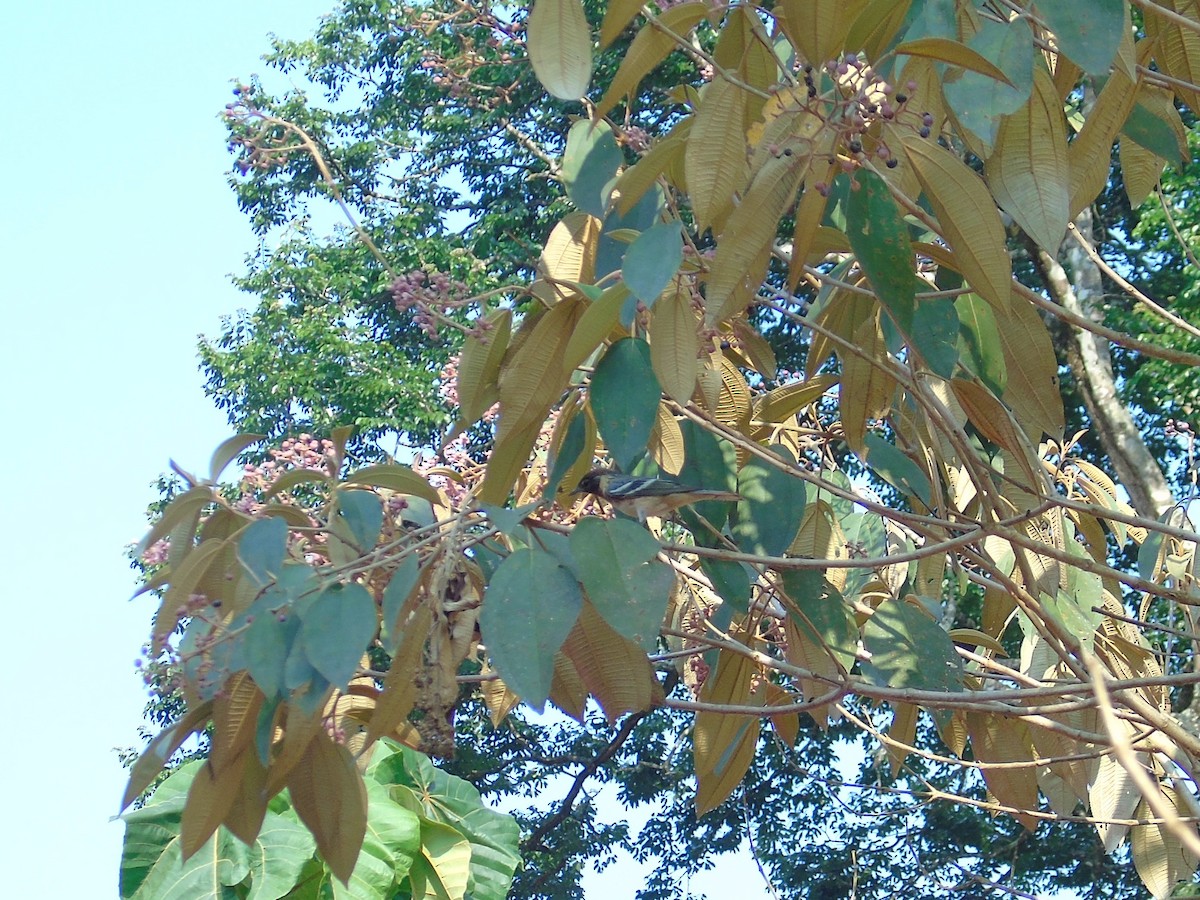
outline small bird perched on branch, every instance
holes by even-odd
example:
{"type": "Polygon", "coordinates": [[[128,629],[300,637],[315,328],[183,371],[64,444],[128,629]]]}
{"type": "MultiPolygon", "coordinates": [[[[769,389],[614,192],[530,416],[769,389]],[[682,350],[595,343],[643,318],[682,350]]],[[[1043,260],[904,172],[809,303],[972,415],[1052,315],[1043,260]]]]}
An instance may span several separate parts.
{"type": "Polygon", "coordinates": [[[735,492],[696,488],[666,476],[645,477],[631,476],[595,468],[582,478],[573,493],[590,493],[604,500],[626,515],[635,516],[643,523],[650,517],[664,517],[680,507],[703,501],[736,501],[742,498],[735,492]]]}

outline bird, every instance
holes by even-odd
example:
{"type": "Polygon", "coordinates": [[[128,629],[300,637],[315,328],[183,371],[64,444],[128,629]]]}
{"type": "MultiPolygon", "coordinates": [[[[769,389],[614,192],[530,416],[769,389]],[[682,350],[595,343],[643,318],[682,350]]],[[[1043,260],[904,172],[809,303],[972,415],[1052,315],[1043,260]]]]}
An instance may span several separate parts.
{"type": "Polygon", "coordinates": [[[598,467],[584,475],[572,493],[588,493],[603,499],[619,511],[644,523],[650,517],[664,517],[680,507],[703,501],[736,501],[742,498],[736,492],[696,488],[667,476],[629,476],[598,467]]]}

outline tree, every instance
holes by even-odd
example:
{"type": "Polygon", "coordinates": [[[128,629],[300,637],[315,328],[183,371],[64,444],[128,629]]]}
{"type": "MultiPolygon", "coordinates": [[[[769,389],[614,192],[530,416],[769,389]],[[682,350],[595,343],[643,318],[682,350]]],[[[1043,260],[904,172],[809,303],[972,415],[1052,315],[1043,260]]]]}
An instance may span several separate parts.
{"type": "MultiPolygon", "coordinates": [[[[1146,423],[1118,417],[1120,381],[1103,375],[1113,340],[1119,371],[1196,363],[1186,348],[1097,325],[1104,271],[1091,256],[1061,249],[1070,222],[1088,244],[1087,213],[1108,180],[1111,149],[1122,128],[1120,170],[1132,199],[1184,128],[1173,97],[1190,104],[1193,11],[1148,5],[1137,43],[1126,33],[1124,4],[1098,4],[1087,35],[1063,3],[1008,17],[989,7],[898,3],[782,4],[778,10],[675,5],[626,34],[639,8],[619,3],[595,14],[605,52],[591,66],[592,36],[576,3],[538,0],[527,26],[481,9],[397,11],[384,4],[350,4],[311,45],[280,46],[280,61],[312,59],[315,81],[367,95],[363,108],[338,115],[245,90],[232,113],[250,179],[241,190],[248,210],[266,227],[301,213],[305,199],[326,193],[352,210],[362,240],[268,254],[246,285],[292,300],[209,354],[215,392],[243,411],[273,408],[247,388],[263,371],[248,352],[239,382],[219,354],[312,322],[352,321],[406,345],[380,289],[389,286],[408,320],[469,332],[457,366],[458,479],[431,489],[428,465],[343,470],[340,448],[326,476],[294,475],[266,505],[237,510],[195,479],[152,534],[156,539],[217,503],[197,543],[175,538],[157,634],[163,651],[180,612],[186,625],[182,663],[190,712],[239,673],[286,717],[317,715],[357,672],[342,667],[269,692],[277,658],[256,656],[245,615],[262,589],[305,624],[306,596],[288,594],[283,571],[322,592],[312,609],[347,608],[357,583],[378,597],[387,659],[369,659],[357,675],[381,674],[364,741],[397,731],[445,750],[460,677],[473,680],[498,721],[517,697],[581,716],[589,693],[620,727],[608,756],[662,757],[663,717],[691,717],[699,819],[663,817],[660,846],[739,840],[752,808],[819,810],[819,795],[792,775],[799,768],[828,772],[831,742],[810,738],[814,724],[876,736],[887,750],[868,771],[886,809],[893,789],[1013,813],[1018,823],[971,835],[964,807],[897,811],[885,829],[848,822],[844,837],[864,844],[860,889],[885,895],[920,883],[894,871],[896,834],[916,835],[923,876],[1039,889],[1055,869],[1019,831],[1082,810],[1114,847],[1131,825],[1138,872],[1158,894],[1190,875],[1189,786],[1197,738],[1168,712],[1168,688],[1190,685],[1191,644],[1159,640],[1190,596],[1191,528],[1153,521],[1167,502],[1138,448],[1146,423]],[[627,470],[662,469],[708,487],[739,490],[742,502],[702,506],[656,533],[571,505],[570,489],[598,454],[627,470]],[[1073,441],[1057,386],[1056,339],[1096,435],[1073,441]],[[458,204],[444,178],[458,170],[478,219],[456,237],[437,216],[458,204]],[[563,104],[543,101],[523,67],[526,32],[533,69],[563,104]],[[1139,555],[1138,575],[1107,565],[1109,548],[1139,555]],[[772,348],[805,374],[777,383],[772,348]],[[434,286],[407,273],[420,264],[448,273],[434,286]],[[221,604],[203,615],[182,602],[194,593],[221,604]],[[525,236],[549,233],[534,268],[525,236]],[[1121,476],[1140,515],[1124,503],[1107,468],[1121,476]],[[524,288],[465,304],[516,279],[524,288]],[[573,105],[596,76],[592,104],[573,105]],[[418,697],[397,689],[418,672],[418,697]],[[765,710],[777,739],[759,739],[765,710]],[[478,614],[486,655],[470,638],[478,614]],[[746,811],[721,803],[739,788],[746,811]],[[557,496],[555,513],[527,504],[557,496]]],[[[755,837],[777,875],[807,896],[845,896],[846,866],[778,848],[764,828],[755,837]]],[[[319,647],[256,618],[264,640],[343,663],[380,650],[362,612],[360,641],[344,623],[319,647]]],[[[329,388],[304,370],[267,417],[276,432],[335,421],[317,401],[329,388]]],[[[373,438],[422,401],[419,377],[398,410],[371,409],[380,391],[347,391],[341,407],[373,438]]],[[[457,725],[497,758],[520,758],[521,727],[492,730],[462,712],[457,725]]],[[[621,788],[633,802],[679,783],[687,771],[652,773],[639,766],[621,788]]],[[[533,825],[526,853],[546,873],[571,843],[533,825]]],[[[379,357],[322,344],[317,356],[356,378],[379,357]]],[[[423,363],[428,345],[393,357],[378,386],[423,363]]],[[[395,423],[418,442],[437,424],[434,411],[395,423]]],[[[549,821],[590,840],[588,814],[549,821]]],[[[1113,196],[1104,195],[1095,215],[1112,222],[1113,196]]]]}

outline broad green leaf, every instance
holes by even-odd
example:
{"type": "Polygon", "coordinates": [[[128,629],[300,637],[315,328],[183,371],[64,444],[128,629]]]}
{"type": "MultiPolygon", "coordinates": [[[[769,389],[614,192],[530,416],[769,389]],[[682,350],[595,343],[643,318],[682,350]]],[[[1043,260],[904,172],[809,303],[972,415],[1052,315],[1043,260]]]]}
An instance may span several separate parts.
{"type": "Polygon", "coordinates": [[[368,466],[358,470],[345,479],[344,485],[366,485],[383,488],[403,494],[419,497],[435,505],[441,502],[437,493],[424,478],[417,474],[410,468],[397,464],[388,463],[368,466]]]}
{"type": "Polygon", "coordinates": [[[414,900],[458,900],[465,897],[469,881],[470,845],[466,838],[455,829],[437,822],[421,820],[421,855],[415,860],[410,872],[414,900]]]}
{"type": "Polygon", "coordinates": [[[250,856],[250,890],[245,900],[274,900],[285,896],[300,880],[304,868],[313,858],[315,843],[310,832],[294,817],[268,812],[250,856]]]}
{"type": "MultiPolygon", "coordinates": [[[[735,448],[726,441],[720,441],[709,431],[688,419],[679,423],[685,445],[685,462],[677,476],[681,482],[698,488],[726,491],[736,491],[737,455],[735,448]]],[[[733,506],[727,501],[703,501],[681,511],[682,518],[694,532],[709,533],[697,520],[698,515],[718,529],[723,528],[733,506]]]]}
{"type": "Polygon", "coordinates": [[[218,898],[232,900],[239,895],[232,888],[245,880],[250,871],[250,854],[247,846],[222,829],[184,863],[179,830],[187,792],[201,763],[197,761],[183,765],[158,787],[143,807],[125,814],[126,833],[120,872],[120,896],[125,900],[194,900],[198,898],[218,898]]]}
{"type": "MultiPolygon", "coordinates": [[[[752,457],[738,473],[737,491],[743,498],[737,503],[735,521],[732,527],[733,538],[741,551],[757,555],[780,556],[790,546],[803,520],[806,500],[806,488],[803,480],[756,457],[752,457]]],[[[772,445],[769,451],[792,467],[796,465],[795,457],[789,449],[781,445],[772,445]]]]}
{"type": "Polygon", "coordinates": [[[623,258],[622,277],[632,294],[648,306],[654,303],[676,274],[683,259],[683,247],[678,220],[662,223],[657,223],[645,231],[630,245],[623,258]]]}
{"type": "Polygon", "coordinates": [[[1002,396],[1007,382],[1007,373],[996,316],[989,304],[975,293],[959,296],[954,302],[959,321],[958,348],[959,361],[998,396],[1002,396]]]}
{"type": "Polygon", "coordinates": [[[380,496],[371,491],[355,490],[342,490],[337,493],[337,515],[346,525],[355,543],[356,549],[364,554],[374,548],[379,536],[383,521],[383,511],[380,496]]]}
{"type": "Polygon", "coordinates": [[[1125,0],[1092,0],[1084,4],[1076,0],[1037,0],[1037,11],[1054,35],[1057,48],[1090,75],[1106,75],[1120,45],[1125,24],[1125,0]]]}
{"type": "Polygon", "coordinates": [[[857,653],[858,629],[852,612],[839,591],[827,582],[822,571],[811,569],[801,570],[791,569],[780,573],[781,587],[794,606],[788,610],[791,619],[815,645],[823,646],[846,674],[853,670],[857,653]]]}
{"type": "Polygon", "coordinates": [[[394,653],[402,633],[399,629],[398,618],[408,598],[420,579],[420,570],[418,556],[413,553],[406,556],[393,573],[383,593],[382,602],[382,638],[385,649],[390,653],[394,653]]]}
{"type": "Polygon", "coordinates": [[[858,189],[851,191],[846,205],[847,235],[862,268],[881,303],[904,334],[911,334],[917,282],[914,273],[914,254],[902,214],[886,182],[872,171],[864,170],[857,174],[858,189]]]}
{"type": "Polygon", "coordinates": [[[605,217],[608,207],[607,191],[611,190],[611,183],[624,159],[611,128],[607,123],[582,119],[573,124],[568,134],[566,147],[562,161],[561,177],[569,197],[578,209],[600,219],[605,217]]]}
{"type": "Polygon", "coordinates": [[[1136,103],[1121,129],[1122,133],[1132,139],[1144,148],[1174,167],[1180,167],[1183,161],[1178,140],[1173,126],[1148,109],[1141,103],[1136,103]]]}
{"type": "Polygon", "coordinates": [[[239,453],[252,444],[265,439],[265,435],[253,434],[244,434],[231,437],[225,440],[213,453],[210,462],[210,481],[217,482],[226,467],[239,453]]]}
{"type": "Polygon", "coordinates": [[[285,613],[279,614],[264,610],[262,615],[257,615],[247,627],[241,647],[245,665],[253,679],[268,699],[279,695],[283,688],[286,663],[299,627],[299,621],[285,613]]]}
{"type": "Polygon", "coordinates": [[[238,543],[238,557],[243,567],[260,587],[264,587],[278,577],[286,556],[286,546],[288,530],[287,523],[280,517],[270,517],[254,521],[241,532],[238,543]]]}
{"type": "Polygon", "coordinates": [[[1004,24],[981,18],[980,29],[969,43],[970,48],[990,61],[1007,76],[1007,83],[973,71],[963,71],[957,80],[946,79],[943,88],[945,99],[960,124],[984,143],[984,156],[990,155],[1002,117],[1016,112],[1030,96],[1033,80],[1034,46],[1032,30],[1025,19],[1018,17],[1004,24]]]}
{"type": "Polygon", "coordinates": [[[895,446],[873,431],[865,435],[865,463],[886,482],[917,502],[914,508],[918,513],[932,510],[932,490],[928,476],[921,468],[895,446]]]}
{"type": "MultiPolygon", "coordinates": [[[[596,438],[594,426],[581,406],[572,405],[562,413],[569,418],[561,443],[553,444],[547,462],[548,476],[543,498],[551,501],[559,489],[573,490],[586,467],[590,466],[596,438]],[[566,479],[573,471],[577,473],[572,481],[566,479]]],[[[558,427],[562,427],[563,421],[561,417],[558,427]]]]}
{"type": "Polygon", "coordinates": [[[357,669],[362,656],[377,629],[377,618],[375,602],[368,591],[358,583],[334,584],[325,589],[301,615],[302,621],[300,639],[306,657],[313,667],[334,686],[344,690],[357,669]]]}
{"type": "Polygon", "coordinates": [[[530,62],[538,79],[550,94],[563,100],[578,100],[584,96],[590,83],[592,63],[592,43],[591,34],[581,0],[535,0],[527,25],[527,43],[530,62]]]}
{"type": "Polygon", "coordinates": [[[863,643],[871,658],[862,664],[863,675],[872,683],[882,686],[933,691],[953,691],[962,689],[962,666],[949,635],[919,606],[903,600],[887,600],[879,606],[863,628],[863,643]]]}
{"type": "Polygon", "coordinates": [[[620,467],[625,471],[631,470],[636,458],[646,451],[655,422],[661,391],[651,364],[649,346],[641,339],[623,339],[612,345],[597,366],[591,382],[589,400],[599,433],[620,467]]]}
{"type": "MultiPolygon", "coordinates": [[[[722,598],[728,609],[744,614],[748,612],[752,583],[748,566],[740,562],[709,557],[700,557],[701,569],[711,582],[716,593],[722,598]]],[[[707,540],[697,532],[697,543],[710,545],[717,543],[710,536],[707,540]]]]}
{"type": "Polygon", "coordinates": [[[477,789],[468,782],[434,766],[424,754],[385,739],[367,775],[386,785],[403,785],[412,789],[422,800],[422,813],[426,818],[453,827],[471,842],[471,853],[469,894],[476,900],[505,900],[515,869],[521,863],[518,851],[520,830],[512,816],[492,810],[484,804],[477,789]]]}
{"type": "Polygon", "coordinates": [[[952,377],[958,360],[959,321],[953,301],[946,297],[917,299],[911,330],[907,336],[912,349],[916,351],[932,371],[943,378],[952,377]]]}
{"type": "Polygon", "coordinates": [[[519,548],[501,563],[488,584],[480,617],[480,628],[493,663],[507,685],[533,707],[541,709],[548,697],[553,676],[554,657],[574,625],[582,606],[580,587],[572,575],[551,555],[538,549],[519,548]]]}
{"type": "MultiPolygon", "coordinates": [[[[631,206],[619,205],[612,209],[602,224],[602,229],[597,242],[595,269],[595,276],[597,280],[607,277],[620,270],[625,255],[637,235],[647,230],[659,221],[665,204],[665,196],[661,187],[656,184],[631,206]]],[[[623,305],[619,322],[628,329],[634,318],[638,303],[637,297],[629,296],[623,305]]]]}
{"type": "Polygon", "coordinates": [[[588,517],[579,522],[570,537],[570,547],[575,569],[593,606],[614,630],[647,651],[654,650],[675,578],[672,568],[655,559],[659,550],[659,544],[644,527],[629,520],[588,517]]]}

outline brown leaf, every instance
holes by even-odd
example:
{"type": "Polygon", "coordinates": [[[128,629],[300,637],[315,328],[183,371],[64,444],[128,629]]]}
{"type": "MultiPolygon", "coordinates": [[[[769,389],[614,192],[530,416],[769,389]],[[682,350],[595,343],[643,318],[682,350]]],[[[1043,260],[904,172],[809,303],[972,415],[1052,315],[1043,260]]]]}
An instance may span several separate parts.
{"type": "Polygon", "coordinates": [[[367,792],[350,752],[321,731],[309,745],[288,776],[287,785],[296,813],[312,833],[320,853],[333,874],[344,883],[348,883],[362,846],[367,824],[367,792]]]}
{"type": "Polygon", "coordinates": [[[203,846],[212,836],[230,811],[243,783],[243,768],[246,763],[246,756],[254,753],[253,748],[240,753],[237,758],[228,762],[220,774],[216,773],[207,761],[198,767],[189,790],[180,825],[181,856],[185,861],[203,846]]]}
{"type": "Polygon", "coordinates": [[[578,620],[561,649],[571,661],[588,692],[595,696],[610,723],[626,713],[648,710],[662,701],[662,689],[644,652],[609,626],[589,602],[585,601],[578,620]]]}

